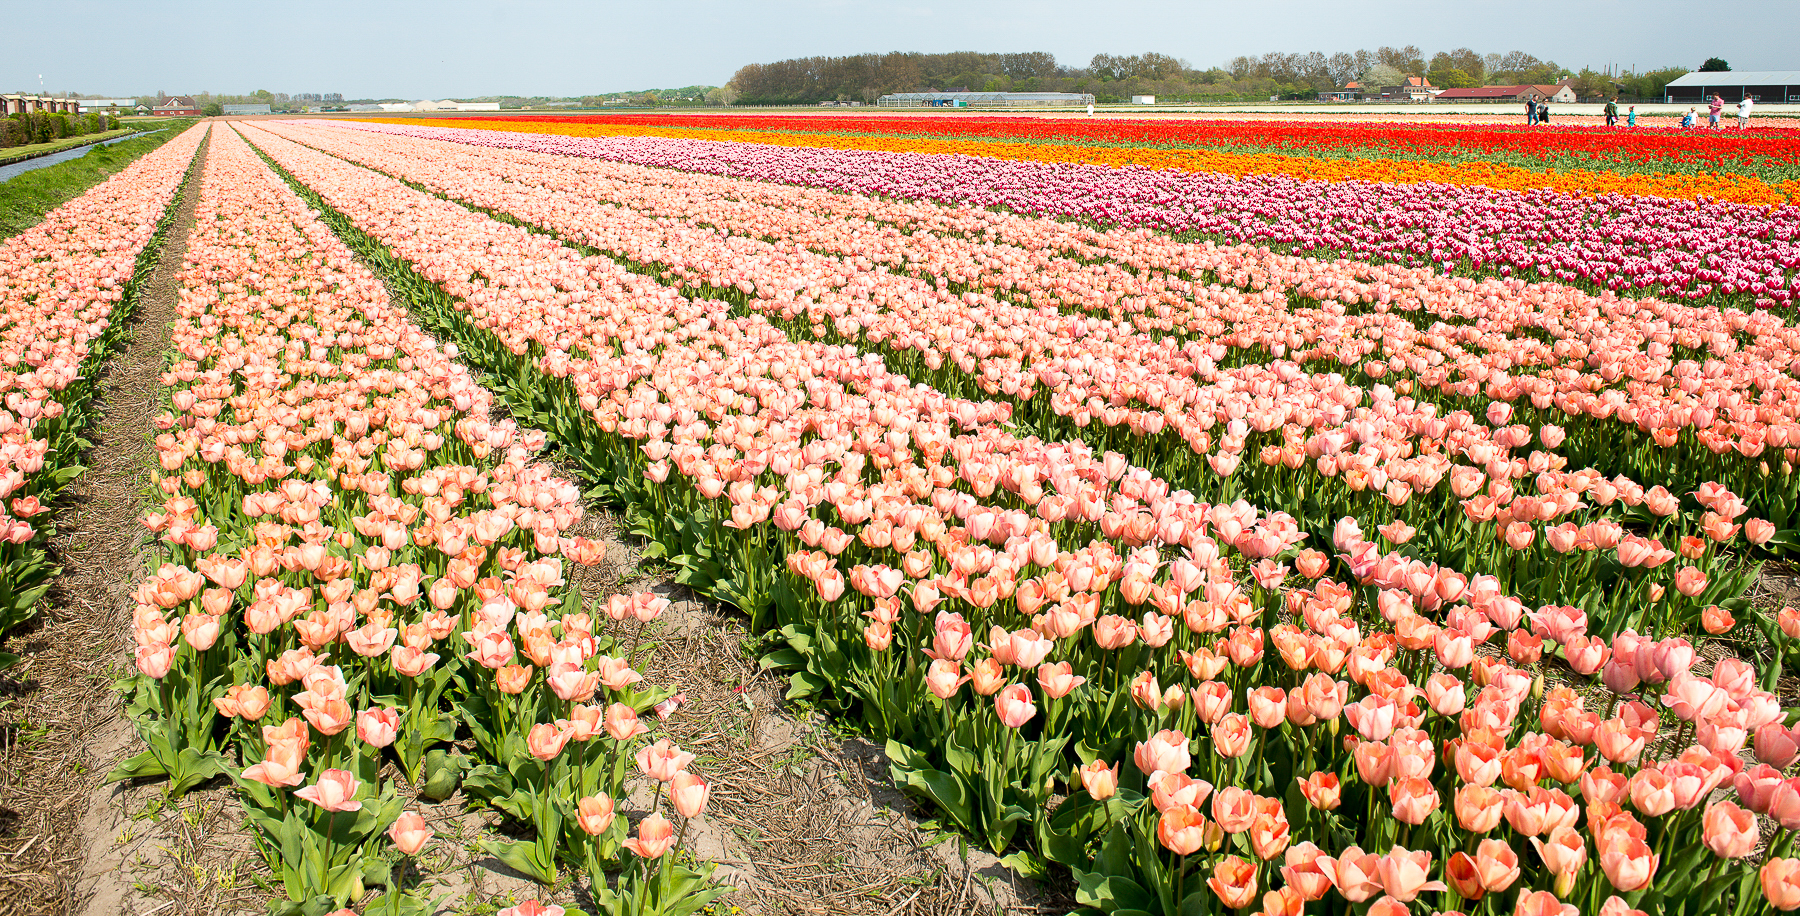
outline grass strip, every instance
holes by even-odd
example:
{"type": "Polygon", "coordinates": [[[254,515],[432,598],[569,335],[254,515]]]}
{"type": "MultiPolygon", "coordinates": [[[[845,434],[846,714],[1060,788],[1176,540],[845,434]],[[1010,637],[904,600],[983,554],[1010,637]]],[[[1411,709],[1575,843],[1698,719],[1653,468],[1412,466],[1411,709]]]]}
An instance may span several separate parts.
{"type": "Polygon", "coordinates": [[[38,224],[52,211],[127,167],[133,162],[181,134],[181,130],[170,128],[156,133],[114,144],[94,147],[84,156],[22,174],[0,185],[0,239],[10,238],[38,224]]]}

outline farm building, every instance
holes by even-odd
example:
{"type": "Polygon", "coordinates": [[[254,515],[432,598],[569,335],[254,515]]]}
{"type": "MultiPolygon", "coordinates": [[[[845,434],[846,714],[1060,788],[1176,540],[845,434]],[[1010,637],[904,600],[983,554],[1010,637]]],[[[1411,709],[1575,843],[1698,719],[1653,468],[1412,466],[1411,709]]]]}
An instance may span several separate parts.
{"type": "Polygon", "coordinates": [[[1800,70],[1783,71],[1747,71],[1691,72],[1668,83],[1665,88],[1665,101],[1672,103],[1699,103],[1716,93],[1732,103],[1748,95],[1762,103],[1800,103],[1800,70]]]}
{"type": "Polygon", "coordinates": [[[1577,98],[1571,86],[1559,84],[1555,85],[1529,85],[1495,86],[1443,90],[1435,98],[1439,101],[1506,101],[1545,100],[1562,103],[1574,103],[1577,98]]]}
{"type": "Polygon", "coordinates": [[[224,115],[244,115],[271,114],[271,108],[269,104],[228,104],[222,106],[224,115]]]}
{"type": "Polygon", "coordinates": [[[881,96],[877,103],[880,107],[968,107],[991,108],[1084,106],[1094,102],[1093,94],[1050,92],[945,92],[923,92],[897,93],[881,96]]]}
{"type": "Polygon", "coordinates": [[[1421,77],[1407,76],[1401,85],[1380,87],[1380,98],[1389,100],[1402,99],[1421,102],[1429,101],[1441,92],[1426,79],[1421,77]]]}
{"type": "Polygon", "coordinates": [[[0,95],[0,115],[17,114],[39,111],[76,113],[80,105],[78,100],[22,95],[0,95]]]}
{"type": "Polygon", "coordinates": [[[153,109],[152,113],[159,116],[172,117],[190,116],[197,117],[201,115],[201,110],[193,98],[182,96],[166,98],[153,109]]]}

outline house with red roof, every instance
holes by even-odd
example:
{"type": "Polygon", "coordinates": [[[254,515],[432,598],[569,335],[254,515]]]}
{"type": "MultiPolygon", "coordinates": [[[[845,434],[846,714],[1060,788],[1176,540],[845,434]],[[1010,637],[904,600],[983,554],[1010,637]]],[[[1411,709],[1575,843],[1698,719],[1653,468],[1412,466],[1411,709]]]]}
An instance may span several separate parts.
{"type": "Polygon", "coordinates": [[[201,116],[201,110],[193,98],[182,96],[166,98],[153,109],[152,113],[158,116],[173,117],[182,117],[186,116],[197,117],[201,116]]]}
{"type": "Polygon", "coordinates": [[[1545,100],[1561,103],[1571,103],[1576,101],[1574,90],[1568,84],[1553,85],[1530,85],[1492,86],[1444,90],[1436,95],[1436,99],[1442,101],[1508,101],[1545,100]]]}
{"type": "Polygon", "coordinates": [[[1433,86],[1426,78],[1414,76],[1404,77],[1402,84],[1381,87],[1380,98],[1394,100],[1429,101],[1443,91],[1433,86]]]}

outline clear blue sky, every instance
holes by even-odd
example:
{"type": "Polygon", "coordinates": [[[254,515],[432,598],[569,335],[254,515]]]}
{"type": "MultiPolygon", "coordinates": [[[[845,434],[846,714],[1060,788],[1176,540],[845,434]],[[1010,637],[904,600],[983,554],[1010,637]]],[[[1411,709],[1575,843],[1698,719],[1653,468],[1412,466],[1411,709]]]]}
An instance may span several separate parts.
{"type": "Polygon", "coordinates": [[[885,51],[1051,51],[1064,64],[1084,65],[1096,53],[1162,52],[1208,67],[1240,54],[1345,50],[1415,44],[1429,54],[1466,45],[1482,53],[1524,50],[1568,67],[1697,65],[1708,56],[1724,57],[1737,69],[1800,69],[1800,0],[1245,0],[954,0],[350,0],[0,0],[0,22],[29,29],[6,38],[0,58],[0,91],[45,89],[122,96],[156,92],[342,92],[346,98],[434,98],[503,94],[565,96],[607,91],[723,83],[743,64],[791,57],[885,51]]]}

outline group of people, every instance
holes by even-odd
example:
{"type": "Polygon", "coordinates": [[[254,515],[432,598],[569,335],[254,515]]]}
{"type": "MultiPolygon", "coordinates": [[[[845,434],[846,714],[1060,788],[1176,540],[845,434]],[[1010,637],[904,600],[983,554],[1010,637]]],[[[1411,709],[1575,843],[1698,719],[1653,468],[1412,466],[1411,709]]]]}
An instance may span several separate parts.
{"type": "MultiPolygon", "coordinates": [[[[1528,99],[1526,103],[1527,125],[1550,124],[1550,112],[1547,98],[1541,99],[1528,99]]],[[[1604,111],[1606,126],[1615,127],[1619,119],[1618,99],[1616,96],[1606,103],[1604,111]]],[[[1635,127],[1637,118],[1635,105],[1629,107],[1626,118],[1627,127],[1635,127]]]]}
{"type": "MultiPolygon", "coordinates": [[[[1708,103],[1708,128],[1720,128],[1721,116],[1725,103],[1720,95],[1715,92],[1708,103]]],[[[1737,105],[1737,127],[1741,130],[1748,127],[1754,99],[1747,93],[1737,105]]],[[[1698,126],[1699,115],[1697,106],[1691,108],[1682,118],[1681,125],[1684,129],[1698,126]]]]}
{"type": "MultiPolygon", "coordinates": [[[[1527,125],[1550,124],[1550,110],[1547,99],[1527,99],[1526,104],[1527,125]]],[[[1716,92],[1711,98],[1708,108],[1709,128],[1720,128],[1721,114],[1726,103],[1716,92]]],[[[1741,130],[1748,127],[1754,99],[1747,93],[1737,106],[1737,127],[1741,130]]],[[[1620,116],[1617,96],[1606,102],[1604,112],[1606,127],[1616,126],[1620,116]]],[[[1684,115],[1680,123],[1681,128],[1692,128],[1698,125],[1699,113],[1697,105],[1684,115]]],[[[1635,127],[1637,118],[1635,105],[1629,107],[1626,117],[1626,126],[1635,127]]]]}
{"type": "MultiPolygon", "coordinates": [[[[1618,108],[1618,99],[1616,95],[1607,102],[1604,111],[1607,127],[1615,127],[1619,117],[1618,108]]],[[[1635,105],[1629,107],[1627,118],[1627,127],[1635,127],[1636,121],[1636,114],[1635,105]]]]}

